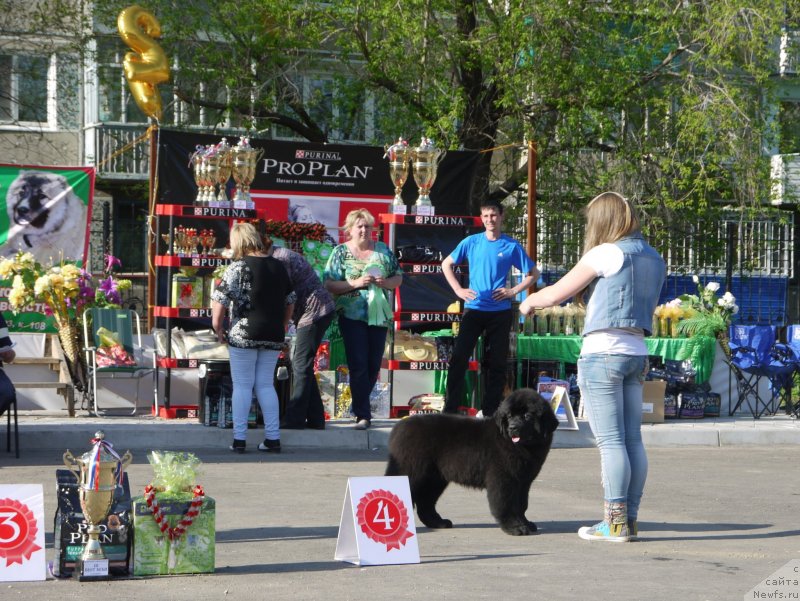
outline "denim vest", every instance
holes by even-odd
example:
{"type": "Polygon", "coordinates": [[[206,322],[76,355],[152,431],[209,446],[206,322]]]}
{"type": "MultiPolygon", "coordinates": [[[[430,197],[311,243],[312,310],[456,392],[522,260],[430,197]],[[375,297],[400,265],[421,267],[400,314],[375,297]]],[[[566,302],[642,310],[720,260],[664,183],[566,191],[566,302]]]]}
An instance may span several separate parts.
{"type": "Polygon", "coordinates": [[[644,239],[639,232],[614,243],[622,250],[624,257],[623,265],[617,273],[609,277],[597,277],[590,286],[583,335],[602,329],[613,328],[638,328],[644,330],[646,336],[651,334],[652,318],[665,279],[666,269],[664,260],[644,239]]]}

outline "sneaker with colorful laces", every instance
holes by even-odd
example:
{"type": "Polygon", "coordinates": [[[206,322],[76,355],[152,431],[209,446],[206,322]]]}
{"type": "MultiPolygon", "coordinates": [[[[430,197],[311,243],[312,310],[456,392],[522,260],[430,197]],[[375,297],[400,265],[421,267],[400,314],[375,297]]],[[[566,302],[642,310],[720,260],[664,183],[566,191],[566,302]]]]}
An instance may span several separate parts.
{"type": "Polygon", "coordinates": [[[581,527],[578,532],[580,538],[593,541],[616,542],[626,542],[630,541],[630,535],[627,523],[613,524],[604,521],[589,527],[581,527]]]}

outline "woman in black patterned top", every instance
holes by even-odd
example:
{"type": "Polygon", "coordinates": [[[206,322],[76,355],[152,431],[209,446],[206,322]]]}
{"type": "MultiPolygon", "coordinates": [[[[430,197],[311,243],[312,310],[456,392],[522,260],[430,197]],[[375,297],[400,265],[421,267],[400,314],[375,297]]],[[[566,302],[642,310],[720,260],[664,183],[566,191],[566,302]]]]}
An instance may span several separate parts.
{"type": "Polygon", "coordinates": [[[263,414],[265,425],[265,440],[257,447],[263,451],[280,452],[279,403],[273,380],[277,361],[284,344],[286,328],[292,315],[296,296],[287,272],[281,262],[269,255],[269,249],[251,223],[238,223],[231,228],[230,243],[234,260],[225,271],[221,282],[212,295],[212,325],[220,342],[228,344],[232,382],[233,442],[230,447],[234,452],[243,453],[246,447],[247,419],[254,389],[263,414]],[[226,313],[229,324],[225,329],[226,313]]]}

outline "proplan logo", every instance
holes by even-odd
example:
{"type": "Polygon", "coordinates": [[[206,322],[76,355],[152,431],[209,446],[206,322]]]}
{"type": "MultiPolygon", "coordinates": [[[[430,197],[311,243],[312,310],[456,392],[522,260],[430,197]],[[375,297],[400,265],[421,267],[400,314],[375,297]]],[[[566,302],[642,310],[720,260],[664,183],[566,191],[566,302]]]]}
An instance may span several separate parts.
{"type": "Polygon", "coordinates": [[[262,173],[267,175],[271,174],[277,177],[280,183],[318,183],[312,178],[319,178],[329,180],[361,180],[366,179],[373,168],[371,165],[361,165],[343,164],[341,153],[337,151],[311,150],[297,149],[295,153],[293,162],[268,158],[264,160],[262,173]],[[286,182],[279,178],[287,178],[286,182]]]}
{"type": "Polygon", "coordinates": [[[295,158],[301,160],[335,161],[342,161],[341,156],[339,152],[331,151],[301,150],[296,150],[295,154],[295,158]]]}
{"type": "Polygon", "coordinates": [[[800,600],[800,559],[796,559],[789,562],[766,578],[760,582],[757,586],[746,593],[743,598],[745,601],[765,599],[786,600],[800,600]]]}

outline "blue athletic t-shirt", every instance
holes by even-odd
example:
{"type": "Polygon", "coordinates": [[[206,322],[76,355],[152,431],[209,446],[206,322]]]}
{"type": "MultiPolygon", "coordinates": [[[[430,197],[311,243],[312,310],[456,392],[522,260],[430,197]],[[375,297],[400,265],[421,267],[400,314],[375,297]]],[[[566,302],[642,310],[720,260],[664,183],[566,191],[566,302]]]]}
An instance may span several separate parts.
{"type": "Polygon", "coordinates": [[[535,263],[516,240],[504,234],[494,241],[490,241],[484,232],[469,236],[461,241],[450,255],[455,264],[461,264],[467,262],[469,267],[469,288],[477,293],[476,299],[465,302],[465,308],[486,311],[503,311],[511,308],[511,299],[496,301],[492,299],[492,291],[505,286],[507,276],[512,266],[527,274],[534,269],[535,263]]]}

